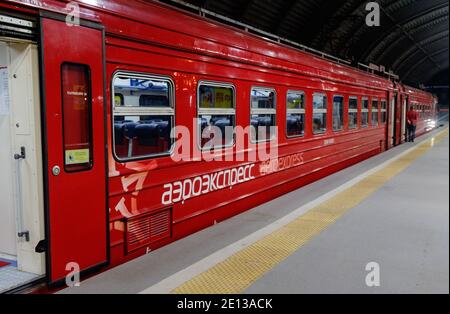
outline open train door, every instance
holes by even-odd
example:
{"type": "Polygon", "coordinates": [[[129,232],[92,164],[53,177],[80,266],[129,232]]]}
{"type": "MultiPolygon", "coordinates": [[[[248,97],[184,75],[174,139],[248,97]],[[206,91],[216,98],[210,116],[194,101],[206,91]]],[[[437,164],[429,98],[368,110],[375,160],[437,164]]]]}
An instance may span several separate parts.
{"type": "Polygon", "coordinates": [[[43,127],[45,145],[44,162],[46,178],[47,235],[47,268],[50,284],[63,283],[67,275],[79,271],[83,273],[97,269],[108,263],[109,257],[107,241],[107,210],[106,155],[104,85],[104,29],[96,24],[82,21],[80,25],[66,24],[64,16],[43,13],[41,17],[41,36],[44,104],[43,127]]]}

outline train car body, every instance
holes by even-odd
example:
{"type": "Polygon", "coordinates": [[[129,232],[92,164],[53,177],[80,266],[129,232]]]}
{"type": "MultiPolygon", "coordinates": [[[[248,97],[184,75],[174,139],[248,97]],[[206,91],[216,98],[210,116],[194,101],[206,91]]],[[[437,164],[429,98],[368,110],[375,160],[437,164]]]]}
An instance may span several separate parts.
{"type": "MultiPolygon", "coordinates": [[[[28,131],[13,130],[21,113],[14,113],[14,105],[19,103],[20,92],[11,91],[10,99],[12,116],[5,123],[12,125],[11,151],[24,147],[35,154],[34,163],[18,159],[33,169],[35,182],[42,188],[31,192],[34,197],[28,213],[21,207],[21,217],[34,216],[33,224],[26,217],[19,231],[28,233],[28,240],[21,236],[6,254],[22,258],[24,271],[38,264],[35,273],[45,274],[51,284],[62,283],[70,270],[77,269],[84,273],[111,267],[140,256],[272,199],[369,158],[404,142],[406,109],[413,104],[420,112],[419,134],[432,130],[435,119],[436,101],[432,95],[377,76],[263,39],[240,30],[201,18],[155,2],[143,1],[76,1],[80,16],[80,24],[75,26],[69,22],[74,9],[64,1],[9,0],[0,2],[0,14],[24,21],[34,21],[38,39],[22,39],[14,29],[5,30],[0,40],[11,51],[20,46],[30,59],[27,70],[34,80],[27,80],[34,99],[29,105],[35,116],[25,115],[28,131]],[[221,129],[225,127],[278,127],[277,131],[268,135],[249,133],[242,146],[235,136],[213,151],[199,136],[205,129],[221,129]],[[275,157],[247,159],[263,143],[274,143],[278,151],[275,157]],[[187,152],[180,155],[173,129],[191,134],[187,152]],[[23,143],[16,139],[26,136],[31,138],[23,143]],[[202,158],[211,153],[214,161],[202,158]]],[[[10,65],[10,81],[14,80],[15,68],[10,65]]]]}

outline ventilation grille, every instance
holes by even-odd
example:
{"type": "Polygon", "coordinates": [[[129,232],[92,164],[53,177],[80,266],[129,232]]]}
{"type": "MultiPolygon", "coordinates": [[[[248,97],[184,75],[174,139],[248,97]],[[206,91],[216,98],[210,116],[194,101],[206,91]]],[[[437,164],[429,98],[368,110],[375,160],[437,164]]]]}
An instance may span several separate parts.
{"type": "Polygon", "coordinates": [[[129,220],[127,223],[126,235],[127,241],[127,254],[141,248],[170,237],[171,235],[171,210],[166,210],[129,220]]]}

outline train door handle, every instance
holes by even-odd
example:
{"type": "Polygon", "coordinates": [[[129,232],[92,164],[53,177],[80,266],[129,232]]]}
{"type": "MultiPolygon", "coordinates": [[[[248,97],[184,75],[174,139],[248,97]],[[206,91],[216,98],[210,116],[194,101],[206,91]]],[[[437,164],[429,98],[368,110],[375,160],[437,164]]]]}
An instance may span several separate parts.
{"type": "Polygon", "coordinates": [[[14,159],[17,160],[26,159],[26,149],[25,147],[21,147],[21,152],[20,154],[16,154],[14,155],[14,159]]]}

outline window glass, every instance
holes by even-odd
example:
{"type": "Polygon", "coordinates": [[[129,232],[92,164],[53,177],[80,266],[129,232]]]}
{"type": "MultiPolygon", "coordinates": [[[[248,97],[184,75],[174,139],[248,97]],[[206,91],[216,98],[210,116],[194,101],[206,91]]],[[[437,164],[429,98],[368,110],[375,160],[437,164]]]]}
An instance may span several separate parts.
{"type": "Polygon", "coordinates": [[[314,94],[313,99],[313,133],[316,134],[321,134],[326,133],[327,129],[327,96],[323,94],[314,94]]]}
{"type": "Polygon", "coordinates": [[[344,97],[340,96],[334,96],[333,99],[333,129],[334,131],[338,131],[343,130],[344,124],[344,97]]]}
{"type": "Polygon", "coordinates": [[[88,66],[84,65],[64,63],[61,68],[62,90],[63,133],[65,168],[67,172],[83,171],[91,169],[93,165],[92,126],[92,108],[91,91],[90,70],[88,66]]]}
{"type": "Polygon", "coordinates": [[[349,100],[349,129],[356,129],[358,126],[358,99],[355,97],[350,97],[349,100]]]}
{"type": "Polygon", "coordinates": [[[368,127],[369,123],[369,101],[367,98],[363,98],[362,101],[362,108],[361,121],[361,125],[364,127],[368,127]]]}
{"type": "Polygon", "coordinates": [[[113,80],[114,106],[113,114],[114,116],[114,151],[116,156],[121,160],[126,160],[147,158],[169,154],[172,149],[174,142],[171,136],[171,132],[174,126],[175,118],[173,99],[173,86],[170,80],[163,77],[140,75],[142,74],[117,74],[113,80]]]}
{"type": "Polygon", "coordinates": [[[381,102],[381,122],[382,124],[386,124],[387,122],[387,102],[384,98],[381,102]]]}
{"type": "Polygon", "coordinates": [[[251,107],[254,109],[275,109],[276,107],[276,94],[274,90],[273,89],[257,88],[253,88],[251,94],[251,107]]]}
{"type": "Polygon", "coordinates": [[[297,137],[304,136],[305,132],[305,96],[304,92],[296,91],[289,91],[287,95],[287,113],[286,128],[288,137],[297,137]]]}
{"type": "Polygon", "coordinates": [[[202,83],[199,87],[198,121],[200,133],[199,136],[199,142],[201,149],[216,149],[233,145],[234,143],[234,130],[236,125],[235,98],[235,94],[234,87],[228,84],[208,83],[202,83]]]}
{"type": "Polygon", "coordinates": [[[233,88],[216,86],[201,85],[199,89],[199,108],[206,109],[210,108],[217,109],[235,109],[234,100],[234,92],[233,88]]]}
{"type": "Polygon", "coordinates": [[[379,101],[377,100],[373,100],[372,103],[372,126],[378,126],[379,124],[379,101]]]}
{"type": "Polygon", "coordinates": [[[276,135],[276,93],[274,89],[268,88],[261,88],[257,87],[251,89],[251,119],[250,123],[251,129],[251,138],[252,142],[272,141],[276,135]]]}

